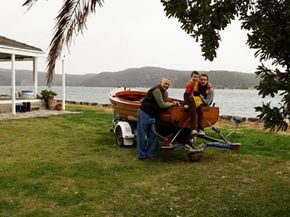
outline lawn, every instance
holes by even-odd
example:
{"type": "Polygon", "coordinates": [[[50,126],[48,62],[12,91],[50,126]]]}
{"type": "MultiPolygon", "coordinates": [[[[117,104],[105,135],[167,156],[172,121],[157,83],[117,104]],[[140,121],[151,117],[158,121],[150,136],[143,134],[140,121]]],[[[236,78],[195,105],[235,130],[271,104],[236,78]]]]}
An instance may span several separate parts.
{"type": "MultiPolygon", "coordinates": [[[[120,148],[115,145],[114,135],[109,132],[111,126],[112,112],[96,108],[69,107],[70,110],[78,111],[82,113],[68,115],[5,121],[0,122],[0,217],[23,216],[115,216],[144,216],[148,217],[161,216],[183,217],[193,216],[208,217],[212,216],[221,217],[233,216],[238,217],[250,216],[254,217],[277,216],[282,217],[290,214],[290,136],[276,134],[258,130],[241,127],[233,137],[233,142],[241,142],[242,146],[237,156],[228,156],[225,150],[210,148],[206,149],[202,161],[195,163],[187,162],[186,153],[173,154],[168,156],[158,153],[157,159],[152,161],[140,161],[136,159],[135,148],[120,148]]],[[[223,131],[229,131],[229,127],[225,124],[223,131]]]]}

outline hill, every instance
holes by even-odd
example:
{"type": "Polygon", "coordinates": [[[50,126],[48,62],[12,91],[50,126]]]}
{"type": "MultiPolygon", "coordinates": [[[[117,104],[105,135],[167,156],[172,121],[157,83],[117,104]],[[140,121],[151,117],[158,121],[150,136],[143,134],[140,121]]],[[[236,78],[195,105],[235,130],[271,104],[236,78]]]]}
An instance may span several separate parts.
{"type": "MultiPolygon", "coordinates": [[[[22,83],[26,85],[32,85],[33,78],[33,74],[31,70],[16,70],[16,85],[21,85],[21,82],[22,83]]],[[[91,77],[97,75],[95,74],[86,74],[82,75],[66,74],[66,85],[69,86],[81,86],[83,81],[88,79],[91,77]]],[[[7,69],[0,69],[0,86],[7,86],[11,85],[11,70],[7,69]]],[[[43,72],[38,72],[38,83],[41,87],[46,85],[46,74],[43,72]]],[[[59,74],[55,74],[54,79],[52,85],[54,86],[58,86],[62,85],[62,75],[59,74]]]]}
{"type": "MultiPolygon", "coordinates": [[[[66,86],[73,86],[110,87],[118,86],[137,87],[150,87],[158,83],[159,83],[161,77],[170,77],[172,80],[173,87],[182,89],[189,79],[190,71],[185,71],[161,68],[159,67],[143,67],[141,68],[130,68],[125,70],[114,72],[104,72],[97,74],[88,74],[80,75],[66,74],[66,86]]],[[[244,89],[253,88],[259,81],[254,74],[231,71],[223,71],[199,71],[208,75],[212,84],[216,88],[225,89],[223,88],[236,89],[244,89]]],[[[26,84],[32,84],[32,72],[28,70],[16,70],[16,83],[19,85],[24,82],[26,84]]],[[[10,85],[11,73],[9,69],[0,69],[0,85],[10,85]]],[[[39,80],[39,85],[45,85],[46,74],[41,71],[38,76],[39,80]]],[[[58,86],[61,85],[61,74],[56,74],[52,85],[58,86]]]]}

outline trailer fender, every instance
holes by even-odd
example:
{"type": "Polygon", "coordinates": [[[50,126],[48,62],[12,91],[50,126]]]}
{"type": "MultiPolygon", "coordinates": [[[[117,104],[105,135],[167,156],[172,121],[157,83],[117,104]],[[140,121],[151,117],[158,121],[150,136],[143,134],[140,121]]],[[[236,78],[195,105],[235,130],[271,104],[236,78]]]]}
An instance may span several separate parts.
{"type": "MultiPolygon", "coordinates": [[[[119,121],[116,125],[114,129],[115,134],[118,133],[117,130],[118,128],[122,130],[121,131],[123,141],[123,145],[125,146],[129,146],[133,145],[135,136],[134,135],[132,132],[132,129],[129,123],[125,121],[119,121]]],[[[116,136],[118,136],[117,134],[116,136]]]]}

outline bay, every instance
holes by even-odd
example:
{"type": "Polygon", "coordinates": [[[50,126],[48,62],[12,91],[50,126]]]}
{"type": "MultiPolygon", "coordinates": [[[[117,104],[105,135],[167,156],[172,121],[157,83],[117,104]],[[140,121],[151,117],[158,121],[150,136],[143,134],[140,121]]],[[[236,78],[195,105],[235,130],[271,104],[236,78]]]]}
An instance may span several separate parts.
{"type": "MultiPolygon", "coordinates": [[[[214,102],[216,106],[220,107],[220,115],[233,115],[247,117],[256,117],[257,113],[256,113],[254,108],[262,105],[262,102],[267,102],[271,101],[272,105],[278,105],[279,101],[279,98],[268,98],[262,99],[258,94],[258,90],[238,89],[216,89],[215,91],[214,102]]],[[[66,89],[66,100],[69,101],[86,102],[104,104],[109,104],[109,98],[108,98],[110,91],[114,89],[114,87],[77,87],[67,86],[66,89]]],[[[184,89],[169,88],[169,96],[175,98],[179,99],[183,99],[184,89]]],[[[10,94],[11,90],[11,86],[0,86],[0,94],[10,94]]],[[[57,86],[50,88],[59,94],[55,97],[60,100],[62,97],[62,87],[57,86]]],[[[17,87],[16,90],[20,92],[28,89],[33,90],[33,87],[17,87]]],[[[38,89],[38,94],[42,90],[48,88],[45,86],[39,86],[38,89]]],[[[134,88],[134,89],[146,91],[149,88],[134,88]]]]}

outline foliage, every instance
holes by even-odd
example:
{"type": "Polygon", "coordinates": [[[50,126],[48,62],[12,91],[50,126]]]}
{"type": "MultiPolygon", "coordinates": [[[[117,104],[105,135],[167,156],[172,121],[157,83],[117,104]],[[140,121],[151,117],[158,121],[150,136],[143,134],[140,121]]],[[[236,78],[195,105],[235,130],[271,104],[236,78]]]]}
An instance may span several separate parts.
{"type": "MultiPolygon", "coordinates": [[[[103,1],[104,0],[65,0],[62,7],[59,12],[58,16],[56,18],[56,22],[54,35],[50,43],[49,54],[47,58],[47,84],[50,85],[52,81],[55,69],[55,62],[61,55],[64,44],[69,46],[72,40],[74,34],[82,32],[86,28],[86,24],[87,18],[89,14],[94,13],[97,5],[102,7],[103,1]]],[[[25,0],[22,6],[26,6],[30,8],[39,0],[25,0]]]]}
{"type": "MultiPolygon", "coordinates": [[[[74,114],[17,120],[2,121],[0,133],[0,157],[1,161],[0,170],[0,216],[67,216],[71,217],[78,216],[146,216],[159,217],[179,216],[240,217],[289,216],[290,208],[289,200],[290,186],[289,166],[290,152],[289,148],[290,136],[270,133],[264,131],[242,128],[231,139],[235,142],[243,142],[238,156],[229,156],[225,154],[225,150],[206,148],[202,161],[197,163],[190,163],[186,161],[186,152],[172,154],[167,156],[160,153],[155,161],[137,161],[134,148],[120,148],[114,145],[114,135],[109,132],[111,125],[112,111],[106,112],[100,109],[82,107],[68,107],[74,114]]],[[[223,125],[219,126],[225,130],[223,125]]]]}
{"type": "Polygon", "coordinates": [[[53,91],[50,89],[46,89],[42,90],[40,94],[41,94],[42,99],[47,102],[48,100],[49,99],[54,98],[52,97],[57,96],[57,93],[53,91]]]}
{"type": "Polygon", "coordinates": [[[257,69],[256,75],[261,78],[260,84],[256,87],[262,97],[269,96],[274,97],[278,95],[283,96],[279,107],[273,107],[269,104],[265,104],[261,107],[255,109],[261,113],[258,117],[264,121],[265,127],[274,130],[287,130],[287,123],[290,118],[290,21],[290,2],[285,0],[224,0],[218,1],[207,0],[203,1],[193,0],[161,0],[165,8],[167,17],[176,17],[181,24],[181,28],[189,34],[197,41],[201,41],[201,48],[204,58],[212,61],[216,56],[216,51],[219,45],[221,39],[220,32],[235,19],[239,19],[242,24],[241,28],[249,31],[247,43],[250,48],[256,49],[255,57],[259,57],[261,64],[257,69]],[[267,68],[263,63],[266,61],[272,62],[273,67],[279,67],[274,70],[267,68]]]}

